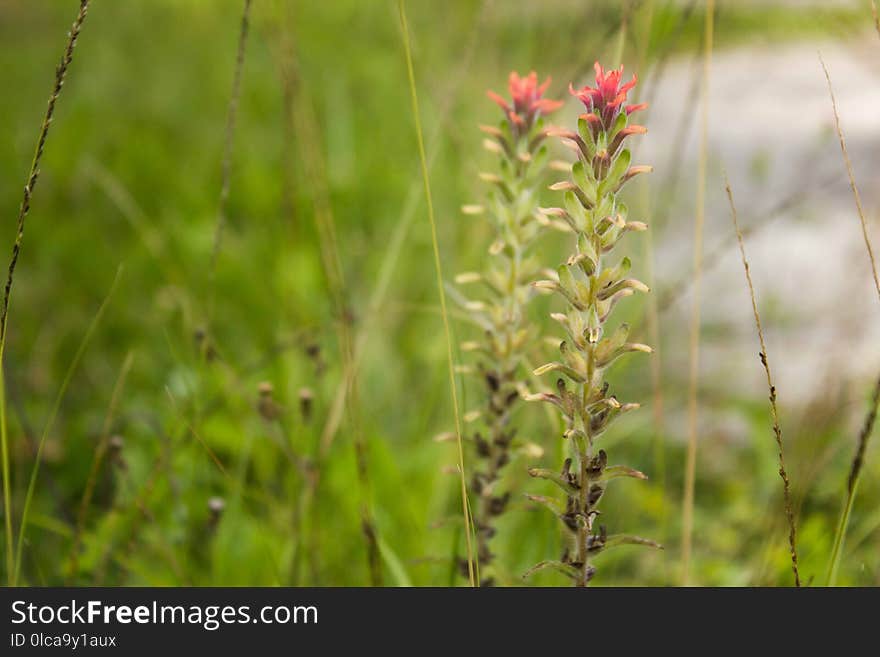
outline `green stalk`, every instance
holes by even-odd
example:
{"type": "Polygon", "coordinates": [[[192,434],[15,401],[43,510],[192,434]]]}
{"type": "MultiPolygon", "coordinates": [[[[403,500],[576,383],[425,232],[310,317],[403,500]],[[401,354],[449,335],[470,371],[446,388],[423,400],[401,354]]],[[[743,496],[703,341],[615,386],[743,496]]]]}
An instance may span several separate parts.
{"type": "Polygon", "coordinates": [[[464,457],[460,414],[454,364],[453,345],[448,315],[433,203],[417,95],[411,49],[410,36],[406,17],[404,0],[398,0],[399,14],[403,37],[411,101],[431,233],[435,270],[447,349],[448,368],[455,424],[463,515],[465,529],[469,583],[472,587],[478,585],[475,576],[470,517],[465,476],[464,457]]]}
{"type": "Polygon", "coordinates": [[[5,551],[8,586],[13,586],[14,576],[14,564],[13,531],[11,517],[11,494],[9,452],[7,429],[7,413],[5,387],[5,377],[3,364],[3,350],[4,344],[0,338],[0,451],[2,455],[3,496],[5,551]]]}
{"type": "Polygon", "coordinates": [[[868,441],[872,433],[880,404],[880,378],[875,386],[870,407],[860,432],[857,449],[851,465],[847,486],[847,494],[843,510],[837,526],[826,582],[826,586],[835,586],[836,582],[839,566],[850,516],[860,478],[868,441]]]}
{"type": "Polygon", "coordinates": [[[68,387],[83,355],[102,318],[110,300],[116,289],[120,280],[123,268],[120,264],[113,281],[111,287],[86,331],[70,364],[57,394],[38,444],[24,502],[21,521],[18,532],[12,581],[11,586],[17,586],[21,565],[23,544],[28,523],[30,510],[40,466],[43,449],[47,438],[54,426],[55,421],[68,387]]]}
{"type": "Polygon", "coordinates": [[[60,94],[81,28],[88,12],[89,0],[80,0],[80,6],[75,20],[69,33],[65,51],[55,72],[54,86],[50,94],[45,115],[42,122],[17,219],[17,231],[7,275],[0,317],[0,445],[3,479],[3,501],[5,524],[7,575],[10,585],[14,585],[16,578],[15,571],[17,567],[13,565],[13,546],[9,446],[3,366],[7,333],[8,316],[15,271],[23,241],[25,221],[29,211],[32,195],[39,178],[39,166],[52,122],[55,107],[60,94]]]}

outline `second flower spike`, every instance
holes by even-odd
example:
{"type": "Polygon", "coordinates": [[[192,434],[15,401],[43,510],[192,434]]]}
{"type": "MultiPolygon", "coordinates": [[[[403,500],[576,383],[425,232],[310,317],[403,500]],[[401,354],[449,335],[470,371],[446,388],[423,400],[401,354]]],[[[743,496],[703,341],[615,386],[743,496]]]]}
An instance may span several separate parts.
{"type": "Polygon", "coordinates": [[[539,272],[539,263],[529,252],[547,219],[539,211],[539,195],[544,186],[548,153],[545,142],[548,134],[544,118],[563,103],[543,97],[551,80],[538,84],[537,74],[532,72],[524,77],[514,72],[509,76],[509,98],[491,91],[487,93],[504,111],[504,118],[497,124],[480,126],[487,136],[482,145],[498,157],[492,171],[479,174],[489,186],[483,204],[464,206],[464,213],[485,215],[493,226],[494,239],[487,249],[490,256],[481,270],[460,274],[450,294],[465,309],[480,332],[480,339],[464,343],[461,348],[476,355],[465,368],[481,378],[483,392],[481,406],[467,414],[480,426],[469,435],[474,446],[475,466],[470,474],[470,491],[477,542],[481,585],[491,585],[504,575],[503,568],[499,568],[490,541],[496,531],[496,519],[504,512],[511,492],[502,490],[501,473],[517,445],[512,413],[518,400],[525,349],[536,339],[537,331],[528,322],[525,309],[535,292],[532,284],[539,272]]]}

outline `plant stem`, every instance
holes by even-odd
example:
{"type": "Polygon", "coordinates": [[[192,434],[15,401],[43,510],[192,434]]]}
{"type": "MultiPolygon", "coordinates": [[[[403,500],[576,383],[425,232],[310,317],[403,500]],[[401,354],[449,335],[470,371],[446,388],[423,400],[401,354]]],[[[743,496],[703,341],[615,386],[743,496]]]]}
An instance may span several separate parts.
{"type": "Polygon", "coordinates": [[[24,501],[21,520],[18,532],[16,547],[12,586],[17,585],[21,567],[22,553],[31,505],[36,486],[44,446],[49,434],[53,428],[63,399],[75,372],[83,355],[105,312],[121,278],[123,268],[120,264],[109,290],[92,320],[68,368],[57,394],[38,444],[24,501]]]}
{"type": "Polygon", "coordinates": [[[748,261],[746,257],[743,237],[739,227],[737,213],[730,184],[725,175],[725,186],[731,210],[732,217],[746,278],[760,346],[760,359],[765,371],[768,388],[773,432],[778,452],[779,474],[783,482],[783,496],[785,513],[789,528],[789,548],[796,588],[801,586],[798,564],[796,520],[794,514],[790,483],[785,464],[782,432],[780,426],[777,405],[777,395],[770,368],[764,336],[748,261]]]}
{"type": "Polygon", "coordinates": [[[463,516],[465,531],[469,583],[473,587],[478,585],[475,577],[471,528],[464,463],[464,455],[457,387],[455,375],[452,338],[448,315],[435,218],[418,102],[412,58],[410,38],[405,11],[405,0],[398,0],[399,15],[403,36],[407,69],[415,128],[432,240],[434,262],[447,348],[448,369],[455,423],[463,516]]]}
{"type": "MultiPolygon", "coordinates": [[[[836,532],[826,584],[831,587],[835,584],[842,550],[851,510],[862,467],[865,447],[872,431],[880,400],[880,381],[877,382],[872,403],[860,434],[858,448],[852,464],[847,484],[847,497],[836,532]]],[[[873,249],[869,238],[866,219],[840,122],[836,100],[827,67],[820,53],[819,57],[826,79],[832,104],[835,126],[858,216],[860,221],[861,231],[868,256],[876,289],[880,297],[880,279],[873,249]]],[[[875,23],[877,19],[876,9],[872,1],[875,23]]],[[[876,24],[880,35],[880,23],[876,24]]]]}
{"type": "Polygon", "coordinates": [[[700,311],[700,293],[702,274],[702,248],[705,205],[706,172],[708,164],[708,108],[714,20],[714,0],[708,0],[705,17],[704,36],[704,54],[701,125],[701,135],[696,196],[696,209],[694,229],[693,292],[694,296],[690,321],[688,406],[688,433],[682,527],[682,570],[681,581],[684,586],[690,584],[690,567],[692,543],[694,500],[698,435],[698,407],[699,351],[701,324],[700,311]]]}
{"type": "Polygon", "coordinates": [[[850,515],[861,474],[867,444],[872,433],[880,404],[880,378],[875,385],[870,406],[859,435],[858,446],[852,462],[847,482],[847,493],[846,498],[836,531],[826,581],[826,586],[835,586],[850,515]]]}
{"type": "Polygon", "coordinates": [[[73,54],[80,31],[88,12],[89,0],[81,0],[78,12],[69,34],[64,53],[56,70],[54,86],[49,97],[47,109],[42,122],[18,215],[16,236],[12,251],[4,292],[2,310],[0,310],[0,394],[3,398],[0,402],[0,449],[2,464],[6,549],[7,576],[11,585],[15,584],[18,565],[13,559],[13,545],[9,448],[5,393],[5,378],[2,370],[3,366],[7,332],[8,314],[14,275],[24,236],[25,221],[30,208],[31,198],[40,174],[39,166],[53,118],[55,106],[60,94],[73,54]]]}
{"type": "Polygon", "coordinates": [[[220,198],[218,208],[209,267],[209,279],[210,290],[208,314],[209,321],[213,320],[213,315],[215,296],[215,284],[217,261],[219,256],[226,219],[226,208],[230,191],[232,162],[235,128],[239,102],[245,55],[245,51],[249,30],[249,19],[251,7],[251,0],[244,0],[244,4],[241,17],[239,34],[232,88],[228,105],[222,165],[220,198]]]}

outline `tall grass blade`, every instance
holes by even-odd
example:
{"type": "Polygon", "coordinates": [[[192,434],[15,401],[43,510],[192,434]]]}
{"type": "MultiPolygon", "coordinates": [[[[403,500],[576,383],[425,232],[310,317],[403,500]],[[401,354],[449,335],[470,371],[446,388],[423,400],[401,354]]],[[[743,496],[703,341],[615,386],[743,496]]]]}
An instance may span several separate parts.
{"type": "Polygon", "coordinates": [[[5,538],[4,545],[5,559],[8,585],[12,585],[14,566],[13,533],[11,514],[11,493],[10,470],[8,442],[6,395],[5,384],[5,377],[2,359],[0,359],[0,454],[2,454],[3,502],[4,514],[4,534],[5,538]]]}
{"type": "MultiPolygon", "coordinates": [[[[415,217],[423,185],[420,173],[413,181],[402,211],[387,242],[376,283],[370,296],[365,319],[355,337],[354,352],[354,367],[359,367],[371,328],[382,309],[400,257],[410,227],[415,217]]],[[[458,100],[460,89],[472,62],[483,26],[493,0],[483,0],[453,81],[442,95],[445,101],[440,108],[434,131],[429,136],[428,144],[439,139],[451,111],[458,100]]],[[[346,387],[339,384],[321,434],[321,448],[326,453],[341,423],[342,412],[346,401],[346,387]]],[[[435,147],[428,155],[428,169],[430,174],[440,149],[435,147]]]]}
{"type": "Polygon", "coordinates": [[[453,353],[453,343],[448,315],[433,203],[424,144],[412,57],[410,35],[406,17],[404,0],[398,0],[399,14],[404,44],[412,107],[432,239],[434,262],[447,348],[448,368],[453,407],[458,455],[458,467],[460,480],[466,542],[469,583],[472,587],[476,585],[470,519],[464,463],[461,423],[453,353]]]}
{"type": "Polygon", "coordinates": [[[223,233],[226,222],[226,210],[231,184],[231,174],[235,129],[239,103],[245,56],[245,52],[249,30],[250,13],[252,0],[244,0],[244,6],[242,11],[232,88],[227,113],[222,164],[220,197],[217,217],[215,225],[209,269],[209,318],[212,318],[215,291],[214,286],[217,262],[221,248],[223,233]]]}
{"type": "Polygon", "coordinates": [[[681,581],[684,586],[690,584],[690,566],[692,543],[694,500],[697,455],[699,351],[701,323],[700,300],[703,255],[702,250],[705,209],[705,198],[708,140],[708,107],[714,24],[714,0],[708,0],[705,14],[703,78],[702,83],[702,108],[700,132],[700,143],[694,233],[693,266],[693,292],[694,296],[690,320],[689,359],[688,418],[688,433],[682,527],[682,570],[681,581]]]}
{"type": "Polygon", "coordinates": [[[124,360],[114,385],[98,444],[95,449],[89,473],[77,513],[69,562],[68,577],[75,576],[78,568],[79,549],[85,524],[86,517],[98,479],[100,469],[108,450],[110,443],[112,422],[129,372],[134,360],[134,351],[129,351],[124,360]]]}
{"type": "Polygon", "coordinates": [[[81,341],[69,366],[57,394],[38,444],[24,501],[23,510],[17,538],[12,586],[17,584],[21,568],[22,550],[27,529],[29,512],[36,486],[43,450],[47,437],[53,428],[61,405],[73,376],[85,351],[89,344],[121,279],[123,268],[120,264],[109,290],[97,311],[81,341]]]}
{"type": "Polygon", "coordinates": [[[874,389],[868,413],[863,423],[859,436],[856,453],[852,462],[847,482],[847,494],[836,531],[826,581],[826,586],[834,586],[836,582],[841,556],[852,508],[864,461],[864,457],[868,442],[872,433],[880,404],[880,379],[878,379],[874,389]]]}
{"type": "Polygon", "coordinates": [[[9,452],[5,392],[5,382],[3,368],[9,307],[14,275],[24,236],[25,221],[30,208],[31,198],[40,174],[39,166],[53,118],[55,107],[63,86],[81,28],[88,12],[89,0],[81,0],[78,12],[69,34],[64,53],[56,70],[54,84],[39,133],[18,216],[16,237],[14,243],[5,286],[2,308],[0,312],[0,397],[0,459],[2,463],[6,556],[7,574],[10,584],[14,583],[13,541],[9,452]]]}

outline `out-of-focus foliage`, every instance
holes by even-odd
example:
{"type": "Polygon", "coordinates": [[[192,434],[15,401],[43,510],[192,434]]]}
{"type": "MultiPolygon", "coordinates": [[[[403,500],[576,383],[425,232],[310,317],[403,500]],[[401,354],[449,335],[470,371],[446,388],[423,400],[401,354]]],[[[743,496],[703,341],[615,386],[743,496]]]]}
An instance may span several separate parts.
{"type": "MultiPolygon", "coordinates": [[[[351,416],[346,410],[323,458],[315,458],[342,376],[335,322],[313,219],[316,193],[302,159],[302,135],[285,127],[285,92],[294,113],[312,112],[322,151],[348,303],[357,336],[366,336],[358,377],[357,420],[368,441],[370,492],[388,584],[445,585],[463,581],[454,563],[463,550],[454,447],[431,439],[452,426],[444,347],[396,12],[390,2],[253,0],[225,229],[215,280],[208,273],[220,192],[220,166],[242,2],[216,1],[94,2],[60,100],[33,201],[11,306],[5,361],[13,476],[13,523],[17,528],[34,451],[63,376],[121,264],[121,282],[72,380],[49,436],[23,553],[22,581],[29,584],[362,585],[369,581],[355,465],[351,416]],[[119,435],[97,476],[76,559],[72,558],[79,506],[98,442],[119,435]],[[302,415],[301,388],[314,394],[309,420],[302,415]],[[389,272],[387,293],[372,307],[371,294],[389,272]],[[259,382],[272,382],[271,400],[260,399],[259,382]],[[131,369],[120,383],[120,373],[130,353],[131,369]]],[[[553,98],[619,51],[630,70],[643,61],[643,81],[661,61],[699,48],[700,10],[689,11],[687,2],[584,3],[566,0],[408,4],[446,277],[481,266],[491,236],[486,224],[460,213],[459,206],[480,195],[477,175],[490,157],[480,149],[479,124],[495,121],[485,89],[502,85],[510,69],[554,75],[553,98]]],[[[704,401],[731,419],[700,437],[692,578],[703,585],[786,584],[791,583],[780,485],[764,390],[748,398],[705,380],[704,401]]],[[[669,584],[677,582],[684,449],[681,426],[671,422],[661,437],[652,430],[651,405],[621,421],[605,439],[616,460],[653,475],[639,486],[623,483],[602,499],[614,526],[664,542],[663,552],[623,548],[598,558],[595,585],[669,584]]],[[[12,244],[14,219],[54,68],[76,3],[0,1],[0,240],[12,244]]],[[[823,580],[856,433],[840,398],[818,398],[811,406],[782,409],[800,523],[802,574],[823,580]]],[[[797,9],[721,2],[717,24],[719,48],[812,37],[821,33],[837,38],[863,28],[871,19],[858,6],[824,10],[809,20],[797,9]]],[[[880,461],[876,447],[868,453],[840,572],[840,583],[880,584],[880,461]]],[[[561,551],[562,539],[555,518],[518,497],[500,521],[494,545],[513,585],[531,564],[561,551]]],[[[538,405],[518,405],[519,434],[546,450],[540,461],[555,470],[562,460],[558,426],[538,405]]],[[[620,363],[613,375],[622,398],[652,399],[647,366],[643,359],[620,363]]],[[[548,493],[527,476],[535,456],[516,458],[507,468],[508,489],[548,493]]],[[[666,412],[673,415],[684,403],[684,374],[664,378],[666,412]]],[[[549,336],[555,299],[541,299],[529,311],[549,336]]],[[[660,320],[663,343],[686,340],[686,327],[660,320]]],[[[565,239],[550,237],[542,246],[548,263],[561,261],[565,239]]],[[[479,403],[480,383],[461,379],[467,410],[479,403]]],[[[643,200],[652,195],[631,193],[631,215],[651,218],[643,200]]],[[[622,319],[643,326],[644,302],[623,310],[622,319]]],[[[553,347],[536,343],[534,363],[544,362],[553,347]]],[[[532,583],[563,584],[562,578],[543,572],[532,583]]],[[[473,334],[457,314],[458,339],[473,334]]],[[[689,217],[674,218],[689,239],[689,217]]]]}

